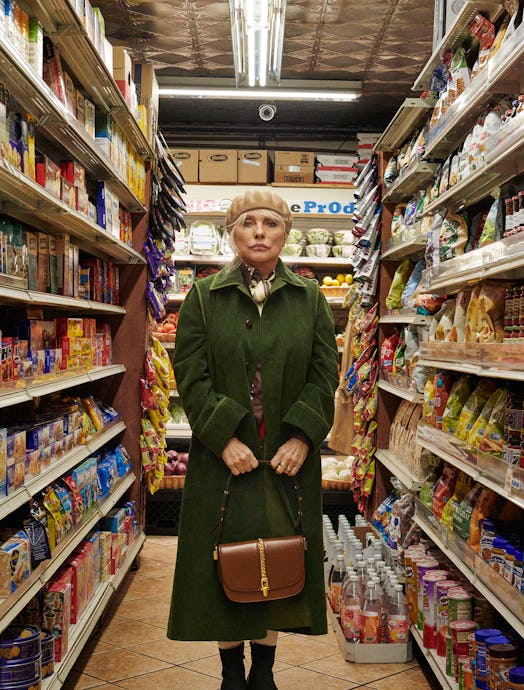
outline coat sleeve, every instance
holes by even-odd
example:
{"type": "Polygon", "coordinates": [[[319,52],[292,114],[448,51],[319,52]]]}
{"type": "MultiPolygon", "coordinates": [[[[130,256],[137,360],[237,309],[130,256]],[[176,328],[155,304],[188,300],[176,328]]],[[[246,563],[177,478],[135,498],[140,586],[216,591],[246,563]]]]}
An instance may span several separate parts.
{"type": "Polygon", "coordinates": [[[217,393],[214,389],[208,367],[207,353],[208,343],[205,321],[196,287],[193,287],[184,300],[180,312],[177,330],[173,367],[179,393],[193,433],[199,440],[217,456],[221,457],[223,450],[229,439],[235,435],[235,430],[242,419],[248,414],[248,410],[230,397],[217,393]]]}
{"type": "Polygon", "coordinates": [[[333,423],[334,409],[334,394],[339,382],[338,367],[338,352],[335,339],[334,321],[331,310],[321,292],[318,289],[315,326],[310,367],[309,368],[308,379],[297,400],[289,409],[284,418],[283,422],[302,431],[311,441],[313,447],[318,448],[325,439],[333,423]]]}

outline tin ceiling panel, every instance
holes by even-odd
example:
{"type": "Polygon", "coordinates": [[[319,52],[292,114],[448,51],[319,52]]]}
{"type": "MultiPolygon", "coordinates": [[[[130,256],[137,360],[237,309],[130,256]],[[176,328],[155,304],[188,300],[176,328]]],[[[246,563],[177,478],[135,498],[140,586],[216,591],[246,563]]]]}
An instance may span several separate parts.
{"type": "MultiPolygon", "coordinates": [[[[236,103],[165,99],[161,101],[160,126],[170,142],[189,146],[205,137],[218,142],[241,136],[264,142],[284,136],[288,138],[351,139],[356,131],[378,131],[386,125],[406,96],[412,96],[411,85],[432,52],[434,1],[427,0],[288,0],[281,79],[334,80],[358,80],[362,82],[362,94],[357,102],[349,104],[306,103],[299,105],[280,102],[273,122],[265,123],[258,118],[258,102],[240,102],[236,103]]],[[[107,36],[116,44],[128,46],[135,61],[155,63],[160,78],[185,77],[197,85],[199,79],[212,77],[233,78],[234,71],[230,34],[229,0],[97,0],[105,18],[107,36]]]]}

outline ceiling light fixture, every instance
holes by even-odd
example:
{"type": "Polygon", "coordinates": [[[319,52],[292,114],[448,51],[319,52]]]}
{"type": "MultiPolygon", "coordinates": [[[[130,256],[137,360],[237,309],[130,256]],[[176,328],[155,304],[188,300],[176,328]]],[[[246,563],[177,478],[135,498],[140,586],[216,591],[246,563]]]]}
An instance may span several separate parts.
{"type": "Polygon", "coordinates": [[[160,97],[172,97],[202,99],[216,99],[257,100],[264,102],[265,100],[310,101],[350,102],[356,100],[359,95],[357,91],[308,89],[295,90],[291,89],[231,88],[165,87],[160,87],[159,92],[160,97]]]}
{"type": "Polygon", "coordinates": [[[286,6],[286,0],[230,0],[230,4],[232,43],[234,58],[236,81],[237,86],[264,87],[268,84],[278,85],[280,78],[286,6]]]}

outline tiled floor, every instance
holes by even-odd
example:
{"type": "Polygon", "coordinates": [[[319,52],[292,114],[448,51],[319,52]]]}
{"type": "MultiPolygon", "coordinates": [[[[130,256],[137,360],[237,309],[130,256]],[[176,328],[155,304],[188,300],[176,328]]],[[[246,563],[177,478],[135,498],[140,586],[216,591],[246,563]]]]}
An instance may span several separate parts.
{"type": "MultiPolygon", "coordinates": [[[[129,690],[216,690],[220,687],[221,667],[216,645],[211,642],[179,642],[168,640],[165,633],[176,552],[176,537],[149,536],[145,542],[140,559],[140,568],[127,577],[103,621],[101,629],[81,655],[64,686],[65,690],[85,690],[92,688],[111,690],[122,688],[129,690]]],[[[430,682],[416,660],[406,664],[355,664],[346,662],[341,655],[334,634],[331,630],[327,635],[314,637],[281,633],[278,644],[275,667],[275,680],[280,690],[348,690],[356,688],[363,690],[427,690],[440,687],[430,682]]]]}

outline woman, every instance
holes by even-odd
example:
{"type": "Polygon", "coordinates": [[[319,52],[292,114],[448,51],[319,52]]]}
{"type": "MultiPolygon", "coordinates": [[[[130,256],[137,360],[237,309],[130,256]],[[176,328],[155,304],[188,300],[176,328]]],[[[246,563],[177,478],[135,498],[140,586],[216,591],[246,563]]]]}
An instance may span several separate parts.
{"type": "Polygon", "coordinates": [[[231,265],[212,276],[197,281],[184,300],[178,323],[174,369],[180,396],[192,429],[192,441],[181,510],[178,551],[168,637],[181,640],[219,640],[224,690],[270,690],[275,687],[272,673],[278,630],[320,635],[326,633],[326,619],[322,552],[320,446],[332,424],[335,388],[338,382],[338,360],[332,314],[316,283],[292,273],[279,258],[292,222],[288,204],[271,190],[253,190],[234,198],[225,220],[236,255],[231,265]],[[297,477],[303,499],[303,524],[308,546],[306,553],[306,584],[300,595],[271,602],[243,604],[229,602],[220,586],[212,551],[225,483],[230,472],[233,476],[221,541],[232,542],[263,537],[292,535],[296,502],[291,477],[297,477]],[[250,640],[252,663],[247,685],[244,668],[244,640],[250,640]]]}

